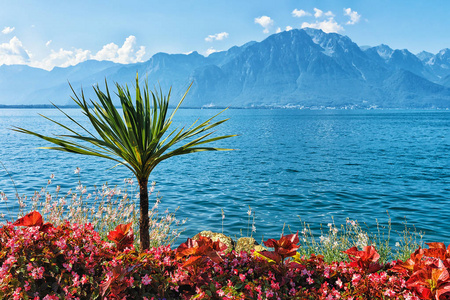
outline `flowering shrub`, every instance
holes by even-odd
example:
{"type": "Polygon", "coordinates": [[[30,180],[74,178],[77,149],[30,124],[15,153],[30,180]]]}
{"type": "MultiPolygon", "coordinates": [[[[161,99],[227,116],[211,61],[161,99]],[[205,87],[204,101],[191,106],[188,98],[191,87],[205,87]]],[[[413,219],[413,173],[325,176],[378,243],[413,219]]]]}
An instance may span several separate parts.
{"type": "Polygon", "coordinates": [[[198,240],[189,239],[174,251],[168,246],[154,247],[142,253],[134,250],[132,224],[120,224],[108,234],[111,243],[102,240],[91,224],[62,223],[57,226],[44,222],[40,213],[32,212],[13,223],[9,222],[0,229],[0,299],[147,299],[355,299],[433,299],[437,300],[450,299],[450,248],[441,243],[430,243],[428,249],[419,248],[405,261],[398,260],[383,264],[375,248],[369,245],[362,248],[352,247],[343,252],[348,256],[348,261],[325,262],[323,256],[312,254],[308,256],[300,254],[298,233],[267,240],[264,244],[274,250],[258,252],[224,253],[225,247],[222,243],[200,236],[198,240]]]}
{"type": "Polygon", "coordinates": [[[56,227],[49,224],[43,224],[41,215],[35,211],[13,223],[9,223],[0,228],[0,299],[49,299],[53,296],[59,295],[67,299],[83,298],[88,299],[98,294],[98,279],[103,273],[102,264],[115,256],[112,245],[101,240],[98,234],[90,224],[80,225],[66,222],[56,227]]]}

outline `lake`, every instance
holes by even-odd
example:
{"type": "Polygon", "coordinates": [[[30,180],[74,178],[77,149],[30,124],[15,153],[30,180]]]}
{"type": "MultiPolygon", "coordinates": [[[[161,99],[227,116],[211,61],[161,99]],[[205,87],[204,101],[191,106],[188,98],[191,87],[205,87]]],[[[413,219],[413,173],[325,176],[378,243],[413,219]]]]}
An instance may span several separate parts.
{"type": "MultiPolygon", "coordinates": [[[[247,212],[249,204],[255,213],[256,240],[278,237],[285,223],[293,231],[302,229],[302,222],[308,223],[315,233],[334,218],[336,224],[342,224],[349,218],[366,224],[371,230],[376,230],[376,222],[387,226],[389,213],[393,230],[404,230],[404,221],[425,233],[425,241],[440,241],[450,243],[449,223],[450,219],[450,111],[344,110],[310,110],[228,109],[222,116],[231,119],[219,127],[218,134],[240,134],[236,137],[222,141],[218,145],[238,149],[230,152],[198,153],[174,158],[160,164],[150,176],[150,181],[156,181],[156,191],[163,197],[161,207],[173,210],[179,206],[178,219],[188,218],[185,231],[178,243],[202,230],[222,231],[221,209],[225,211],[224,234],[240,237],[240,230],[245,236],[248,228],[247,212]]],[[[39,139],[9,130],[12,126],[19,126],[46,134],[63,133],[57,126],[37,115],[40,113],[67,124],[63,115],[55,109],[1,109],[0,114],[0,159],[13,177],[20,194],[31,195],[45,185],[51,173],[55,174],[54,184],[61,185],[62,192],[75,187],[79,179],[89,188],[106,183],[123,185],[123,179],[133,176],[124,166],[109,170],[115,164],[110,161],[36,148],[49,145],[39,139]],[[81,169],[80,176],[73,174],[76,167],[81,169]]],[[[174,126],[189,125],[198,118],[205,120],[218,110],[180,109],[175,118],[174,126]]],[[[7,193],[10,199],[14,199],[14,188],[5,170],[0,170],[0,189],[7,193]]],[[[81,113],[75,109],[67,109],[67,113],[82,121],[81,113]]],[[[18,205],[11,200],[7,208],[17,213],[18,205]]],[[[6,206],[2,201],[0,210],[6,214],[6,206]]]]}

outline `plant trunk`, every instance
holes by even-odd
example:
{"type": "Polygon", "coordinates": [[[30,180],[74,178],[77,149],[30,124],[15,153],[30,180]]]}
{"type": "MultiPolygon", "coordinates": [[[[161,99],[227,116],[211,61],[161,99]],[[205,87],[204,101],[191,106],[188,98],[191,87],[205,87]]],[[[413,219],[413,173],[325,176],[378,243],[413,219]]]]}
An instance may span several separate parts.
{"type": "Polygon", "coordinates": [[[140,238],[140,251],[143,252],[148,249],[149,249],[150,245],[149,236],[149,207],[148,184],[148,179],[139,179],[140,197],[140,218],[139,222],[140,222],[139,226],[140,238]]]}

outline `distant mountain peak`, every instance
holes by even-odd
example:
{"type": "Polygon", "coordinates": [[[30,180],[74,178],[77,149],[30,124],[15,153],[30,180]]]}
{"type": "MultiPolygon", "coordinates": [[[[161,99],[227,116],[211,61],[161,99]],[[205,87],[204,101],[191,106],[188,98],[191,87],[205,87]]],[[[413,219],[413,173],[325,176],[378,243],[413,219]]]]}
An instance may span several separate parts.
{"type": "Polygon", "coordinates": [[[440,56],[450,56],[450,50],[449,48],[445,48],[445,49],[440,50],[438,54],[440,56]]]}
{"type": "Polygon", "coordinates": [[[382,44],[380,45],[375,47],[376,50],[379,56],[385,60],[389,60],[394,52],[394,50],[388,46],[384,44],[382,44]]]}
{"type": "MultiPolygon", "coordinates": [[[[68,79],[76,90],[81,86],[88,87],[107,78],[108,82],[130,83],[138,72],[149,79],[151,85],[158,84],[165,90],[173,86],[172,94],[174,99],[182,96],[189,84],[194,82],[185,104],[191,107],[304,107],[368,108],[373,106],[391,108],[413,108],[450,107],[450,49],[444,49],[435,55],[425,52],[415,55],[407,50],[393,50],[387,45],[366,48],[360,47],[348,37],[335,33],[326,33],[319,29],[292,29],[271,35],[259,42],[249,42],[241,46],[234,46],[225,51],[215,52],[206,57],[195,51],[182,54],[157,53],[145,62],[124,65],[103,61],[89,61],[65,68],[56,68],[50,71],[22,66],[0,66],[0,104],[47,104],[51,101],[59,105],[70,103],[71,91],[67,84],[68,79]]],[[[85,89],[86,98],[96,97],[92,89],[85,89]]]]}
{"type": "Polygon", "coordinates": [[[423,51],[421,52],[416,55],[422,62],[427,63],[428,63],[431,58],[434,57],[434,54],[431,53],[426,51],[423,51]]]}

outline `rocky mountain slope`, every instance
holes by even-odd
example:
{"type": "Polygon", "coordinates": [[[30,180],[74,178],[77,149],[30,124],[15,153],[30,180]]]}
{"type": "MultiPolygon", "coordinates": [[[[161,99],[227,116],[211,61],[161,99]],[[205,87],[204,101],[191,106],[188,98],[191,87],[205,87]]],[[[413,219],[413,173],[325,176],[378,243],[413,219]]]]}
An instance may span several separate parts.
{"type": "Polygon", "coordinates": [[[373,107],[388,108],[450,108],[450,49],[444,49],[435,55],[424,51],[416,55],[406,50],[395,50],[385,45],[362,49],[345,36],[313,29],[287,31],[272,35],[260,42],[251,42],[239,47],[235,46],[226,51],[214,53],[206,57],[194,52],[188,55],[159,53],[142,63],[123,65],[105,61],[87,61],[74,66],[47,71],[22,65],[0,66],[0,104],[47,104],[51,101],[59,105],[71,104],[68,80],[77,91],[82,86],[88,96],[92,96],[92,85],[98,83],[102,85],[105,81],[131,84],[137,71],[143,80],[147,75],[150,85],[160,84],[164,90],[173,85],[174,102],[178,100],[189,84],[194,83],[184,106],[193,107],[227,106],[236,107],[302,107],[365,108],[373,107]]]}

